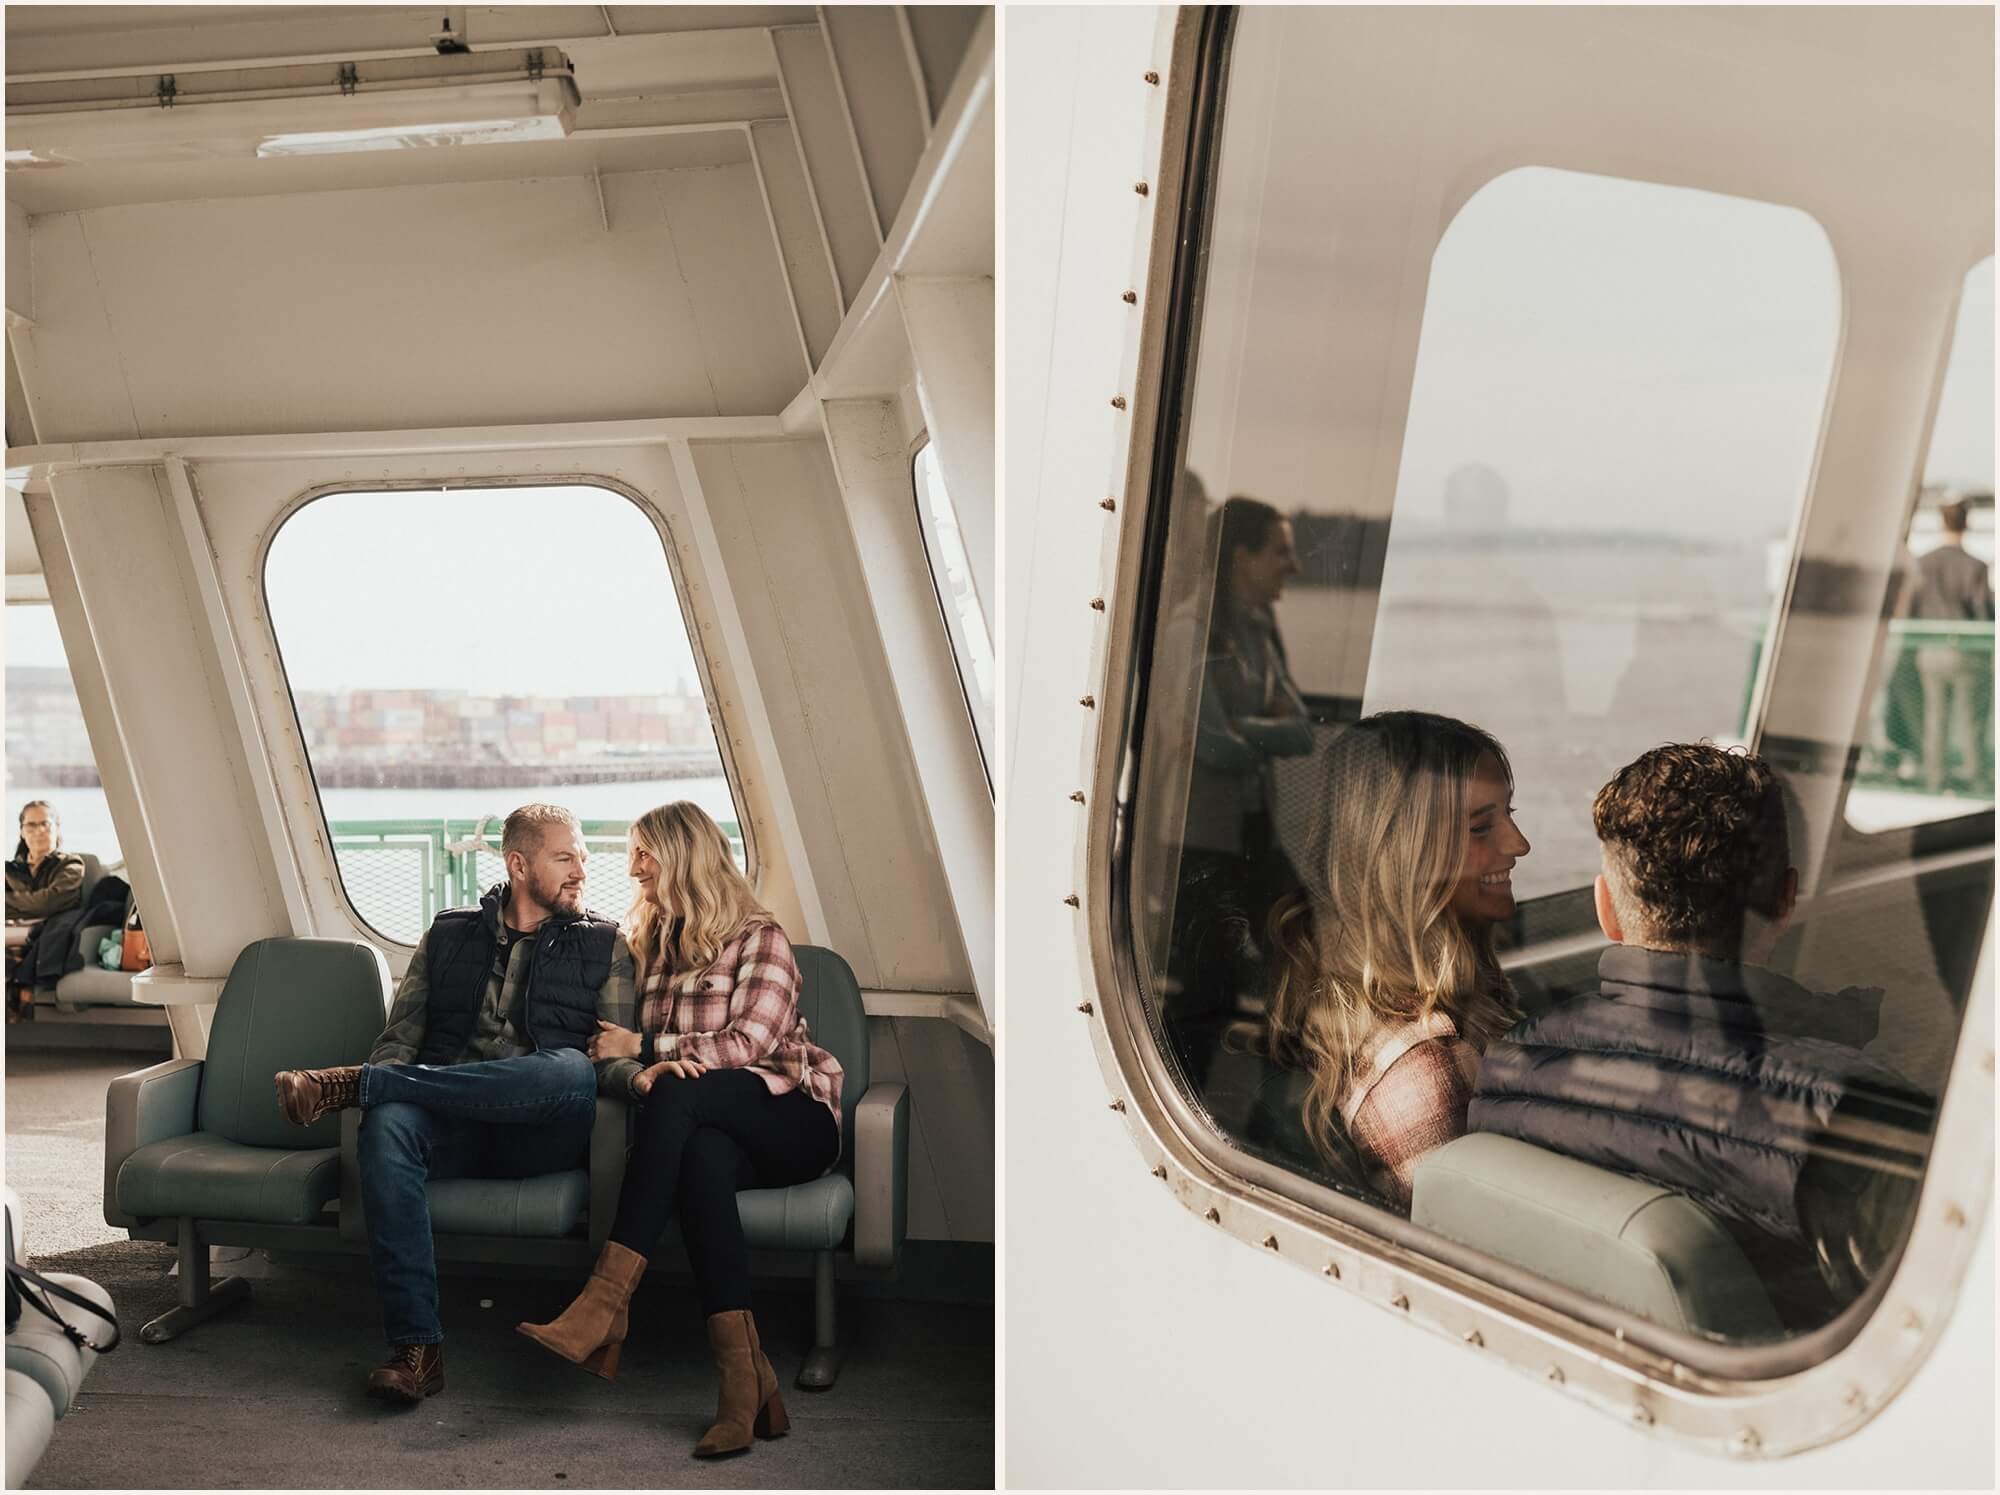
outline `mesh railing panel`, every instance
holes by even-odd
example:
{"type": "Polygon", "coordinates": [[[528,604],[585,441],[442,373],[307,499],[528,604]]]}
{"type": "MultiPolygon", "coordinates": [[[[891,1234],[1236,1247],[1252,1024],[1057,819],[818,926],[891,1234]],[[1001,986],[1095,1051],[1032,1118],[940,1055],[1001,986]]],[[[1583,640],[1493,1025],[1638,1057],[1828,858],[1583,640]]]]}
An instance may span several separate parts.
{"type": "MultiPolygon", "coordinates": [[[[336,860],[350,902],[365,923],[385,938],[413,945],[442,908],[475,904],[486,888],[506,878],[505,863],[498,846],[498,818],[458,820],[331,823],[336,860]]],[[[586,821],[583,826],[590,863],[584,903],[599,913],[621,919],[637,896],[637,886],[626,872],[626,822],[586,821]]],[[[720,823],[739,868],[745,864],[745,849],[737,822],[720,823]]]]}

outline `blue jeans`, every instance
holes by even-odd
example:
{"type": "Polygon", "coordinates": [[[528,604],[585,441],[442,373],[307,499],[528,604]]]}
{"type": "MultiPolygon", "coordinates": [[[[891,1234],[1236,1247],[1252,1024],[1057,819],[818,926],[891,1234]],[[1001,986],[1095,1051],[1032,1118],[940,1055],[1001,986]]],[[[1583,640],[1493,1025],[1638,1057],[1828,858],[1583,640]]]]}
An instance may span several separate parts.
{"type": "Polygon", "coordinates": [[[425,1180],[452,1177],[520,1178],[585,1166],[595,1112],[596,1077],[593,1065],[582,1050],[549,1050],[511,1058],[449,1066],[367,1065],[361,1072],[360,1178],[374,1279],[382,1301],[387,1338],[392,1345],[440,1343],[444,1337],[437,1306],[436,1268],[425,1180]]]}

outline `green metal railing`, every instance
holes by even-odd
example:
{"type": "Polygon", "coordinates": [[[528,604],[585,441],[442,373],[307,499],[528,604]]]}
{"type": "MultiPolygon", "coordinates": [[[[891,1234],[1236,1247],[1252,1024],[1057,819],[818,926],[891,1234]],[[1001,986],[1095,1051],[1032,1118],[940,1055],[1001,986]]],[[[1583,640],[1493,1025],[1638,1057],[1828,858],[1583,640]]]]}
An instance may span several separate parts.
{"type": "MultiPolygon", "coordinates": [[[[1889,621],[1884,666],[1861,744],[1854,782],[1863,786],[1991,800],[1995,790],[1992,734],[1995,624],[1991,621],[1947,621],[1895,619],[1889,621]],[[1947,673],[1959,674],[1967,699],[1962,703],[1931,703],[1934,714],[1929,730],[1939,738],[1928,747],[1936,762],[1926,763],[1926,668],[1935,678],[1947,673]],[[1934,666],[1941,652],[1959,657],[1959,668],[1934,666]]],[[[1766,639],[1761,627],[1754,641],[1742,708],[1742,735],[1748,737],[1756,679],[1766,639]]]]}
{"type": "MultiPolygon", "coordinates": [[[[390,938],[412,945],[441,909],[476,904],[486,888],[507,875],[499,844],[504,815],[473,819],[402,819],[329,822],[335,855],[349,900],[367,924],[390,938]]],[[[606,913],[622,915],[637,893],[625,870],[627,820],[585,820],[581,824],[586,848],[592,858],[585,890],[585,903],[606,913]]],[[[745,865],[746,853],[738,821],[718,822],[740,867],[745,865]]]]}

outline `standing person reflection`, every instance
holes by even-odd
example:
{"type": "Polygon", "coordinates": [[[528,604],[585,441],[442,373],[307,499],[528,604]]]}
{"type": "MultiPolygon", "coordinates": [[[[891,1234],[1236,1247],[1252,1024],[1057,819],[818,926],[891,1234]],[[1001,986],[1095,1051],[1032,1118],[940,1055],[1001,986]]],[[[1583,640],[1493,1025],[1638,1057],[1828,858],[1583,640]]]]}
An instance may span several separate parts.
{"type": "MultiPolygon", "coordinates": [[[[1273,612],[1288,579],[1299,572],[1291,524],[1274,506],[1240,495],[1221,504],[1207,519],[1207,553],[1214,557],[1213,590],[1201,652],[1200,695],[1182,853],[1176,935],[1179,988],[1170,1009],[1184,1061],[1200,1080],[1242,993],[1258,993],[1265,983],[1258,939],[1272,904],[1300,883],[1276,837],[1274,759],[1310,753],[1314,733],[1291,673],[1273,612]]],[[[1199,607],[1186,607],[1170,620],[1165,647],[1169,658],[1193,658],[1199,607]]]]}
{"type": "Polygon", "coordinates": [[[1531,848],[1513,819],[1513,779],[1506,753],[1494,737],[1460,720],[1424,712],[1392,711],[1368,716],[1341,733],[1328,752],[1329,831],[1324,889],[1296,894],[1273,915],[1278,967],[1265,1038],[1270,1058],[1310,1076],[1301,1106],[1305,1132],[1330,1163],[1351,1145],[1368,1187],[1407,1209],[1418,1159],[1462,1133],[1483,1050],[1521,1016],[1495,952],[1494,927],[1515,912],[1510,870],[1531,848]]]}

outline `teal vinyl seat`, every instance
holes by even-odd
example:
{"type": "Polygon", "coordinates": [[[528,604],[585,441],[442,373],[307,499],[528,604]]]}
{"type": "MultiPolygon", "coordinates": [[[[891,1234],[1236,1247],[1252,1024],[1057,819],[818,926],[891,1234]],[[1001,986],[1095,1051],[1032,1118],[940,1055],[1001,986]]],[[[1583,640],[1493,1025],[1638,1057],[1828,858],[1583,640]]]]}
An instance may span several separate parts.
{"type": "Polygon", "coordinates": [[[1783,1331],[1766,1289],[1737,1243],[1706,1209],[1685,1196],[1649,1181],[1601,1168],[1504,1136],[1473,1132],[1427,1154],[1416,1168],[1411,1218],[1414,1223],[1667,1327],[1691,1333],[1739,1339],[1774,1337],[1783,1331]]]}
{"type": "Polygon", "coordinates": [[[146,1343],[160,1343],[247,1295],[242,1278],[209,1283],[209,1244],[338,1247],[338,1232],[324,1211],[340,1194],[339,1124],[331,1115],[303,1129],[283,1118],[272,1081],[278,1070],[362,1063],[386,1019],[389,977],[383,956],[372,945],[351,940],[276,938],[253,942],[239,954],[218,1001],[205,1059],[172,1061],[114,1080],[107,1095],[105,1218],[138,1239],[175,1240],[180,1248],[180,1304],[140,1330],[146,1343]]]}

